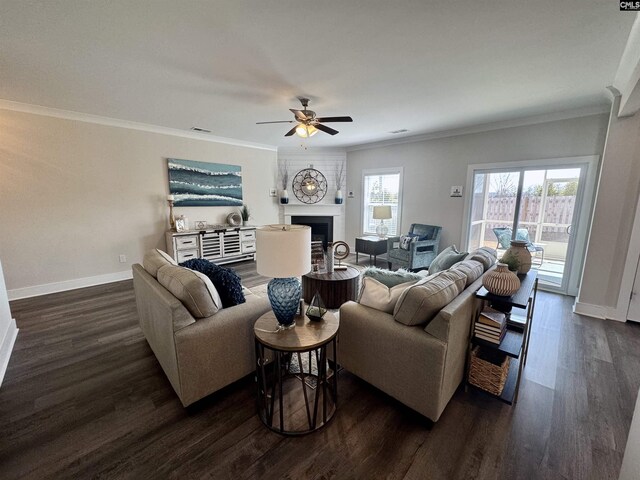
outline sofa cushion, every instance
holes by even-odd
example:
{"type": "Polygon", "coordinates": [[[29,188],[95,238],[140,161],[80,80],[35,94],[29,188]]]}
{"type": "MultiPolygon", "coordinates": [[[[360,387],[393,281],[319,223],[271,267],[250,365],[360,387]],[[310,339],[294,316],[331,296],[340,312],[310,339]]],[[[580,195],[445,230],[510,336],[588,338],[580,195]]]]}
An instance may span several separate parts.
{"type": "Polygon", "coordinates": [[[406,325],[415,325],[428,324],[442,308],[452,301],[465,288],[466,280],[466,275],[458,270],[447,270],[427,277],[404,290],[396,304],[393,314],[395,320],[406,325]]]}
{"type": "Polygon", "coordinates": [[[397,302],[404,290],[416,282],[415,280],[399,284],[392,287],[387,286],[373,278],[367,277],[363,277],[362,281],[362,285],[358,302],[363,305],[392,314],[397,302]]]}
{"type": "Polygon", "coordinates": [[[474,260],[478,261],[483,264],[484,269],[485,273],[492,265],[496,263],[497,253],[495,249],[488,247],[481,247],[468,254],[465,260],[474,260]]]}
{"type": "Polygon", "coordinates": [[[199,272],[184,267],[169,265],[165,265],[158,270],[157,275],[157,281],[182,302],[195,319],[207,317],[215,314],[221,307],[222,302],[214,286],[207,276],[199,272]]]}
{"type": "Polygon", "coordinates": [[[222,308],[226,308],[241,304],[245,302],[245,298],[240,278],[234,270],[220,266],[205,259],[191,259],[179,264],[182,266],[202,273],[208,277],[216,288],[222,302],[222,308]]]}
{"type": "Polygon", "coordinates": [[[451,268],[451,270],[458,270],[464,273],[467,277],[465,288],[467,287],[481,276],[484,272],[484,268],[483,264],[478,261],[474,260],[466,260],[454,264],[451,268]]]}
{"type": "Polygon", "coordinates": [[[463,260],[467,256],[467,252],[459,252],[455,245],[451,245],[439,253],[434,259],[429,266],[429,271],[431,275],[448,269],[454,264],[463,260]]]}
{"type": "Polygon", "coordinates": [[[362,274],[363,277],[369,277],[374,279],[386,286],[389,287],[412,281],[414,282],[423,278],[423,276],[417,273],[413,273],[403,269],[399,269],[395,271],[373,267],[367,267],[362,274]]]}
{"type": "Polygon", "coordinates": [[[161,250],[157,249],[153,249],[144,254],[143,261],[143,266],[146,271],[155,278],[157,278],[157,273],[160,268],[166,265],[171,265],[176,266],[177,262],[170,256],[165,252],[161,250]]]}

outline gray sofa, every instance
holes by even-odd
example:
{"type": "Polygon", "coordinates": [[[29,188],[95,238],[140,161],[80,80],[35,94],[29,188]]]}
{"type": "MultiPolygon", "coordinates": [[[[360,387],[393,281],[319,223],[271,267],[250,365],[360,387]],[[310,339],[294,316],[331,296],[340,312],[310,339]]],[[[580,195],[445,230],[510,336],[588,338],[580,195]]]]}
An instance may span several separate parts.
{"type": "Polygon", "coordinates": [[[148,342],[184,407],[255,371],[255,358],[253,328],[256,319],[271,309],[267,299],[245,292],[246,302],[236,306],[221,309],[211,316],[196,319],[179,299],[163,286],[142,265],[134,264],[133,269],[133,279],[140,326],[148,342]]]}
{"type": "MultiPolygon", "coordinates": [[[[483,274],[495,261],[495,256],[480,259],[470,254],[468,258],[482,264],[473,276],[469,275],[462,286],[456,287],[460,292],[425,324],[419,319],[414,322],[399,318],[401,314],[406,317],[408,299],[404,299],[404,307],[400,305],[401,297],[392,314],[355,302],[349,302],[340,307],[340,327],[338,353],[339,362],[344,368],[433,421],[437,421],[463,379],[468,345],[471,331],[471,324],[482,304],[475,297],[475,292],[481,287],[483,274]]],[[[419,314],[430,308],[417,292],[410,306],[419,314]]],[[[458,277],[447,273],[453,270],[464,270],[461,264],[433,276],[452,277],[441,281],[456,283],[458,277]]],[[[413,287],[419,293],[421,281],[413,287]]],[[[465,261],[464,264],[475,265],[465,261]]]]}

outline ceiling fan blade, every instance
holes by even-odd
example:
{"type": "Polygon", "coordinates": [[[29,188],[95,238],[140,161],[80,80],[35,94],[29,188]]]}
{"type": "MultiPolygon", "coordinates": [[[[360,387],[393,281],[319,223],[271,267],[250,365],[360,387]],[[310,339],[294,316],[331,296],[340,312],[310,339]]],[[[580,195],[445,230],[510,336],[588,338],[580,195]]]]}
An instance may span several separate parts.
{"type": "Polygon", "coordinates": [[[292,136],[296,131],[297,125],[289,131],[284,135],[285,137],[290,136],[292,136]]]}
{"type": "Polygon", "coordinates": [[[334,135],[340,132],[324,125],[320,124],[314,124],[315,128],[331,135],[334,135]]]}
{"type": "Polygon", "coordinates": [[[294,121],[290,120],[288,121],[272,121],[260,122],[256,122],[256,124],[267,124],[284,123],[294,123],[294,121]]]}
{"type": "Polygon", "coordinates": [[[330,122],[353,122],[353,119],[349,116],[340,116],[338,117],[326,117],[316,118],[317,121],[325,123],[330,122]]]}
{"type": "Polygon", "coordinates": [[[291,112],[294,113],[295,116],[297,120],[303,121],[308,120],[308,117],[302,112],[304,111],[294,109],[290,109],[291,112]]]}

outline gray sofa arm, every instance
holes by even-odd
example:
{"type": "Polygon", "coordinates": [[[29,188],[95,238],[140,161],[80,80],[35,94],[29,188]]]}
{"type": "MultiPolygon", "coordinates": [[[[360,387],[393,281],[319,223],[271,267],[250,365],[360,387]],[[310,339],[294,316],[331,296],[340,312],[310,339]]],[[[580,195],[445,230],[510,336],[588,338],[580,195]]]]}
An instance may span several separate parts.
{"type": "Polygon", "coordinates": [[[268,299],[248,294],[245,303],[220,310],[213,316],[201,319],[175,332],[176,353],[178,362],[181,390],[180,399],[185,406],[243,377],[255,370],[254,334],[253,329],[256,319],[271,309],[268,299]]]}
{"type": "Polygon", "coordinates": [[[393,237],[388,237],[387,240],[387,251],[389,251],[395,248],[399,248],[400,237],[399,236],[395,236],[393,237]]]}

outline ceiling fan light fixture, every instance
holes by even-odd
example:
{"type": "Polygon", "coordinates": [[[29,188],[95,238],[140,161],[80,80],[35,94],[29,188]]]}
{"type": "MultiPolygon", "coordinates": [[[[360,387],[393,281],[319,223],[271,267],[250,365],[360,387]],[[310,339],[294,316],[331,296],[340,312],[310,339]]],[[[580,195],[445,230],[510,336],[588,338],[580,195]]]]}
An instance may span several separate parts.
{"type": "Polygon", "coordinates": [[[300,123],[296,128],[296,134],[300,137],[305,138],[314,136],[318,131],[313,125],[307,125],[300,123]]]}

